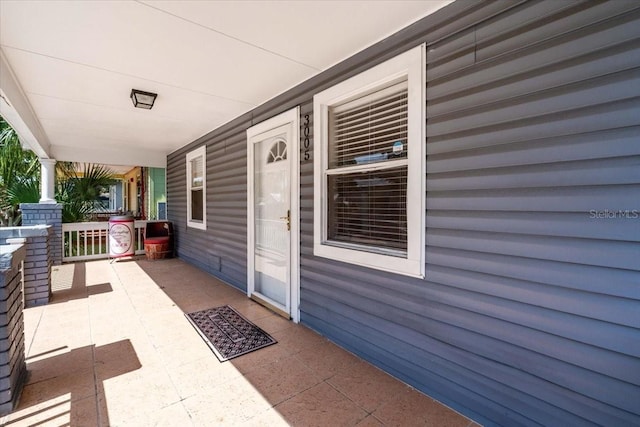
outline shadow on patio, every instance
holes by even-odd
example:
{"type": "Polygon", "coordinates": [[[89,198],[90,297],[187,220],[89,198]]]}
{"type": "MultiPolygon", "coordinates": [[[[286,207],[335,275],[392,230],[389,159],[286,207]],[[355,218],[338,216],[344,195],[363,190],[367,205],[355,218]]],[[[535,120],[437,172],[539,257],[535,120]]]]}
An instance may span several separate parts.
{"type": "Polygon", "coordinates": [[[289,322],[250,300],[242,293],[178,259],[155,261],[138,260],[110,263],[106,260],[53,267],[54,293],[52,304],[25,310],[25,328],[29,377],[17,410],[0,422],[10,426],[54,425],[101,426],[182,426],[250,425],[351,426],[399,425],[470,426],[472,422],[396,380],[306,328],[289,322]],[[185,318],[183,314],[224,304],[229,304],[278,340],[276,344],[221,364],[185,318]]]}

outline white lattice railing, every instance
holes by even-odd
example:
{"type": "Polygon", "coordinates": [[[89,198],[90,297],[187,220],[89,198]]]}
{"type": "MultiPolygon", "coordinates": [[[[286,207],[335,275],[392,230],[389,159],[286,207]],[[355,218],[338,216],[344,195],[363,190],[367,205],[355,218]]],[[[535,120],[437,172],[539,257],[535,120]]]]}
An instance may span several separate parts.
{"type": "MultiPolygon", "coordinates": [[[[62,223],[63,239],[63,262],[68,262],[97,259],[108,258],[109,254],[109,241],[108,236],[109,222],[83,222],[81,223],[62,223]]],[[[144,254],[144,240],[143,242],[144,231],[147,221],[141,221],[135,220],[135,255],[144,254]]]]}

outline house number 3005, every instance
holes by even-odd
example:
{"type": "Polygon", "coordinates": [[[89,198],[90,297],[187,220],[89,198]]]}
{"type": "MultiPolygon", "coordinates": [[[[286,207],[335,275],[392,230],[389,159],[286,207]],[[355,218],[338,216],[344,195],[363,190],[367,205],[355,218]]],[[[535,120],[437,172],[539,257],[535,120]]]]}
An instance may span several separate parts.
{"type": "Polygon", "coordinates": [[[303,134],[304,160],[306,161],[310,160],[310,150],[309,127],[309,117],[310,117],[308,114],[304,115],[303,134]]]}

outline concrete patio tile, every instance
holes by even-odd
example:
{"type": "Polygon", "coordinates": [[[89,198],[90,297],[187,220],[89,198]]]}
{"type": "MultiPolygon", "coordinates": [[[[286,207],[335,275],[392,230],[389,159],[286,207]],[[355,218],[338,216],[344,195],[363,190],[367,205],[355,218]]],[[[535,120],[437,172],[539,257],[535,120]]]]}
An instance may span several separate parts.
{"type": "Polygon", "coordinates": [[[88,295],[86,300],[94,315],[101,314],[110,314],[113,316],[113,307],[121,307],[122,303],[127,306],[121,308],[127,308],[130,304],[128,295],[122,290],[116,290],[114,291],[110,291],[88,295]],[[93,313],[94,309],[96,313],[93,313]]]}
{"type": "MultiPolygon", "coordinates": [[[[52,277],[52,291],[57,292],[63,290],[72,288],[74,276],[77,264],[71,263],[69,264],[65,264],[53,266],[51,271],[52,277]]],[[[80,268],[82,268],[82,264],[78,263],[80,268]]]]}
{"type": "Polygon", "coordinates": [[[218,392],[223,392],[226,383],[242,377],[242,374],[229,362],[220,363],[212,352],[208,357],[206,357],[168,369],[168,374],[176,389],[181,398],[187,398],[196,395],[206,395],[218,392]]]}
{"type": "Polygon", "coordinates": [[[195,331],[184,315],[177,309],[162,317],[145,318],[140,324],[148,336],[150,341],[157,347],[167,345],[175,345],[181,343],[184,345],[186,340],[191,339],[191,333],[195,331]]]}
{"type": "Polygon", "coordinates": [[[119,321],[110,320],[110,316],[91,317],[90,321],[91,327],[91,338],[93,343],[98,344],[106,344],[123,340],[129,340],[133,341],[135,339],[148,341],[148,337],[144,331],[140,322],[137,318],[124,315],[119,321]]]}
{"type": "Polygon", "coordinates": [[[353,426],[365,418],[368,414],[332,387],[323,381],[315,386],[274,407],[290,425],[313,427],[336,426],[353,426]]]}
{"type": "Polygon", "coordinates": [[[48,307],[47,305],[39,305],[41,306],[31,307],[27,310],[24,313],[25,331],[34,332],[44,312],[47,311],[48,307]]]}
{"type": "MultiPolygon", "coordinates": [[[[204,351],[209,349],[205,346],[200,346],[196,338],[202,341],[200,337],[194,329],[180,328],[180,332],[168,330],[164,333],[161,331],[149,331],[148,338],[152,345],[163,355],[179,355],[188,352],[192,352],[197,353],[198,358],[208,354],[204,351]],[[195,332],[195,336],[191,335],[195,332]]],[[[193,360],[193,357],[188,358],[193,360]]]]}
{"type": "Polygon", "coordinates": [[[127,339],[102,345],[96,345],[93,350],[94,352],[94,371],[96,380],[98,383],[97,388],[102,387],[102,382],[127,374],[144,369],[148,371],[157,368],[162,368],[160,361],[156,359],[154,363],[147,363],[143,366],[130,340],[127,339]]]}
{"type": "MultiPolygon", "coordinates": [[[[108,343],[118,341],[125,339],[130,339],[132,334],[130,326],[127,330],[127,327],[123,325],[114,325],[114,328],[100,327],[96,327],[93,331],[92,329],[91,338],[94,343],[108,343]]],[[[95,324],[97,321],[92,319],[91,323],[95,324]]]]}
{"type": "Polygon", "coordinates": [[[91,322],[91,331],[94,332],[98,330],[127,326],[136,326],[140,324],[140,320],[139,316],[131,306],[127,300],[123,299],[119,299],[111,302],[101,302],[91,303],[88,308],[89,315],[88,318],[91,322]],[[110,307],[108,310],[106,307],[110,307]]]}
{"type": "Polygon", "coordinates": [[[166,309],[176,305],[174,302],[164,294],[158,292],[157,288],[151,285],[131,282],[127,286],[135,286],[135,289],[128,288],[125,293],[126,296],[132,306],[144,312],[153,313],[154,311],[166,309]]]}
{"type": "MultiPolygon", "coordinates": [[[[65,346],[71,348],[78,348],[90,344],[92,340],[90,328],[87,319],[77,321],[82,324],[75,328],[75,323],[59,322],[59,327],[63,330],[74,330],[73,334],[66,334],[59,329],[50,326],[39,329],[34,339],[30,344],[30,351],[35,354],[55,348],[65,346]]],[[[42,324],[47,324],[56,323],[55,319],[43,319],[42,324]]]]}
{"type": "Polygon", "coordinates": [[[111,425],[121,425],[131,419],[140,418],[150,418],[160,410],[180,401],[181,399],[166,372],[160,367],[151,367],[147,369],[141,369],[106,379],[102,381],[102,390],[97,397],[104,402],[103,406],[107,409],[107,415],[111,425]]]}
{"type": "Polygon", "coordinates": [[[36,383],[53,378],[71,374],[80,371],[92,369],[94,364],[93,351],[92,346],[87,346],[79,348],[71,348],[64,346],[57,349],[53,348],[49,351],[27,357],[26,361],[29,365],[29,382],[36,383]]]}
{"type": "Polygon", "coordinates": [[[273,316],[273,312],[262,306],[246,298],[242,299],[232,304],[233,308],[237,311],[244,317],[250,321],[255,322],[261,319],[273,316]]]}
{"type": "Polygon", "coordinates": [[[260,369],[254,370],[245,375],[245,379],[250,382],[271,405],[274,406],[316,385],[320,382],[316,376],[301,362],[293,356],[281,359],[267,365],[260,369]]]}
{"type": "Polygon", "coordinates": [[[168,368],[171,368],[196,361],[205,357],[215,357],[207,345],[202,340],[197,332],[193,331],[194,337],[186,337],[179,341],[156,347],[156,350],[163,362],[168,368]],[[194,341],[197,339],[200,343],[194,341]]]}
{"type": "Polygon", "coordinates": [[[68,399],[73,402],[96,394],[93,369],[87,369],[69,372],[37,382],[28,382],[23,389],[19,404],[19,408],[24,408],[56,398],[62,395],[68,395],[68,399]]]}
{"type": "Polygon", "coordinates": [[[305,349],[318,346],[328,342],[325,338],[310,329],[300,325],[292,324],[292,327],[285,330],[274,332],[272,335],[278,342],[282,346],[286,347],[291,354],[295,354],[300,352],[305,349]]]}
{"type": "Polygon", "coordinates": [[[380,427],[385,425],[381,423],[381,422],[372,415],[369,415],[364,419],[357,424],[357,427],[380,427]]]}
{"type": "Polygon", "coordinates": [[[360,360],[355,363],[350,365],[346,368],[327,380],[335,388],[370,413],[374,411],[384,403],[407,391],[408,387],[394,378],[370,364],[360,360]]]}
{"type": "Polygon", "coordinates": [[[137,339],[135,336],[131,336],[127,338],[124,338],[130,341],[136,356],[138,360],[142,366],[164,366],[164,362],[154,347],[150,344],[146,338],[146,336],[144,340],[137,339]]]}
{"type": "Polygon", "coordinates": [[[156,301],[152,298],[139,298],[141,299],[131,301],[131,310],[138,318],[140,322],[148,328],[157,325],[164,324],[165,328],[172,320],[180,319],[183,315],[182,310],[170,301],[156,301]]]}
{"type": "Polygon", "coordinates": [[[49,305],[39,307],[46,307],[46,310],[43,310],[44,314],[54,316],[64,316],[63,319],[86,315],[87,303],[86,296],[76,299],[70,299],[62,298],[59,293],[54,293],[50,300],[49,305]]]}
{"type": "Polygon", "coordinates": [[[254,323],[266,332],[271,335],[278,332],[286,330],[293,327],[294,323],[286,319],[279,315],[272,313],[271,315],[257,319],[252,323],[254,323]]]}
{"type": "Polygon", "coordinates": [[[293,354],[287,346],[279,342],[275,344],[233,359],[226,363],[232,363],[236,369],[243,374],[264,369],[269,365],[277,361],[291,357],[293,354]]]}
{"type": "MultiPolygon", "coordinates": [[[[113,411],[109,410],[108,413],[101,412],[100,421],[100,426],[109,427],[158,427],[162,426],[171,427],[186,427],[194,425],[188,412],[181,402],[176,402],[165,407],[153,409],[145,407],[138,409],[130,406],[122,407],[117,411],[113,411]]],[[[107,400],[103,402],[103,407],[107,407],[111,403],[107,400]]]]}
{"type": "Polygon", "coordinates": [[[57,297],[54,295],[48,309],[43,312],[40,327],[40,331],[44,331],[51,335],[59,334],[63,336],[68,330],[55,327],[58,325],[63,325],[67,327],[72,325],[77,327],[79,331],[87,326],[83,323],[78,324],[78,322],[86,320],[89,314],[88,306],[86,298],[82,301],[78,300],[71,301],[61,304],[57,304],[57,297]]]}
{"type": "Polygon", "coordinates": [[[169,300],[158,301],[151,298],[141,298],[138,300],[131,300],[131,310],[139,319],[139,321],[146,325],[155,325],[163,322],[167,323],[174,319],[178,319],[183,315],[182,310],[169,300]]]}
{"type": "Polygon", "coordinates": [[[195,426],[225,426],[238,425],[267,412],[272,406],[245,378],[241,377],[224,383],[224,392],[198,394],[183,400],[183,405],[187,408],[195,426]]]}
{"type": "MultiPolygon", "coordinates": [[[[35,351],[29,351],[28,349],[31,343],[27,343],[27,348],[25,351],[25,358],[27,363],[34,362],[39,360],[48,358],[56,353],[63,353],[69,351],[69,347],[66,345],[62,345],[56,340],[50,340],[48,345],[41,344],[39,340],[38,344],[39,344],[35,351]]],[[[29,334],[25,332],[25,338],[29,338],[29,334]]]]}
{"type": "Polygon", "coordinates": [[[71,403],[69,417],[69,426],[98,426],[99,424],[98,420],[97,399],[96,394],[88,397],[71,403]]]}
{"type": "MultiPolygon", "coordinates": [[[[242,291],[225,283],[220,280],[214,278],[214,281],[209,281],[203,282],[208,284],[203,290],[205,294],[217,299],[224,300],[243,301],[247,299],[246,291],[242,291]]],[[[199,282],[191,282],[192,285],[197,285],[195,284],[199,282]]],[[[202,286],[199,287],[202,289],[202,286]]]]}
{"type": "Polygon", "coordinates": [[[373,415],[385,425],[400,425],[410,427],[414,426],[453,427],[466,427],[472,421],[449,408],[411,388],[408,386],[406,391],[397,395],[395,398],[390,400],[375,411],[373,415]]]}
{"type": "Polygon", "coordinates": [[[192,426],[193,422],[187,410],[184,406],[182,402],[177,402],[166,407],[160,409],[151,414],[136,414],[130,418],[124,419],[116,419],[110,420],[110,426],[114,427],[125,426],[138,427],[142,426],[165,427],[185,427],[192,426]]]}
{"type": "Polygon", "coordinates": [[[60,282],[50,304],[25,310],[25,338],[29,378],[17,410],[0,421],[8,426],[56,426],[67,425],[84,427],[153,426],[293,426],[470,425],[470,421],[357,358],[308,328],[290,322],[247,298],[244,293],[177,259],[152,262],[139,259],[110,263],[106,260],[58,266],[55,276],[60,282]],[[232,306],[275,338],[276,344],[221,363],[183,314],[226,304],[232,306]]]}
{"type": "MultiPolygon", "coordinates": [[[[81,400],[77,400],[72,404],[68,394],[62,394],[58,396],[39,403],[33,403],[27,404],[21,403],[16,410],[7,416],[0,418],[0,425],[8,427],[60,426],[71,425],[71,419],[76,411],[76,404],[92,397],[89,397],[81,400]]],[[[95,402],[93,415],[81,409],[80,412],[86,414],[82,425],[89,425],[96,420],[95,407],[95,402]]],[[[81,408],[86,406],[81,403],[81,408]]]]}
{"type": "MultiPolygon", "coordinates": [[[[228,291],[222,290],[215,286],[207,287],[203,287],[201,283],[197,286],[190,284],[171,287],[171,289],[163,288],[171,298],[175,305],[179,307],[183,312],[188,313],[207,309],[228,304],[233,305],[241,299],[246,299],[246,296],[237,291],[228,291]]],[[[218,285],[227,287],[226,285],[218,285]]]]}
{"type": "Polygon", "coordinates": [[[246,427],[263,427],[267,426],[272,427],[287,427],[291,425],[291,424],[287,422],[279,412],[273,408],[272,408],[267,411],[259,414],[245,422],[240,424],[241,426],[246,427]]]}
{"type": "Polygon", "coordinates": [[[304,363],[319,378],[323,380],[330,378],[336,374],[354,365],[359,359],[355,356],[332,343],[325,340],[326,341],[313,347],[308,347],[296,354],[296,357],[304,363]]]}

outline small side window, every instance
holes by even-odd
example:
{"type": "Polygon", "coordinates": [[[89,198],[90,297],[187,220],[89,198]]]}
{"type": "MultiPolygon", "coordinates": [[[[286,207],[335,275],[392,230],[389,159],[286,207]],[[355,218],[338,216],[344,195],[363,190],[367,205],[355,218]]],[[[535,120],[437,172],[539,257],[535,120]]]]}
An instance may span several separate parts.
{"type": "Polygon", "coordinates": [[[205,230],[206,228],[206,147],[204,146],[191,152],[186,155],[187,182],[187,226],[205,230]]]}

